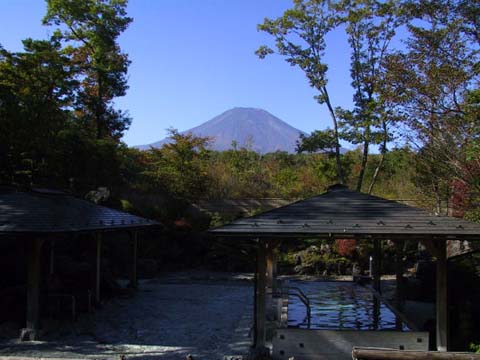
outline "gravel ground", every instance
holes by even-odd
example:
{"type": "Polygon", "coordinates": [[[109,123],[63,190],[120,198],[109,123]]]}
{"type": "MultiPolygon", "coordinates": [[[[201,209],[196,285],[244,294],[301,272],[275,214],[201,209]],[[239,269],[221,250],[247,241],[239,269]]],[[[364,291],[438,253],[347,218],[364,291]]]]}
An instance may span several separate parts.
{"type": "Polygon", "coordinates": [[[39,357],[117,358],[121,355],[143,359],[153,358],[165,360],[184,359],[187,354],[193,355],[194,359],[207,360],[223,359],[224,354],[235,355],[242,351],[246,351],[249,343],[248,330],[251,325],[252,301],[252,284],[245,277],[224,275],[197,274],[194,276],[184,273],[158,279],[142,281],[139,289],[133,297],[111,299],[91,317],[84,316],[74,324],[49,324],[50,331],[44,334],[44,342],[21,343],[16,340],[10,340],[0,343],[0,355],[39,357]]]}

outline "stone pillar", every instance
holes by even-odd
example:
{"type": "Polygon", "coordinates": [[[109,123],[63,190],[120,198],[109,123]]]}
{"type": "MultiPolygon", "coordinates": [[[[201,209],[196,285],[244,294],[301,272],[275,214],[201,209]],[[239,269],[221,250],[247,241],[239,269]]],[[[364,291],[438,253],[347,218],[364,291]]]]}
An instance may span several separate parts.
{"type": "Polygon", "coordinates": [[[129,286],[134,289],[137,289],[138,285],[137,270],[137,264],[138,242],[138,232],[134,230],[131,234],[132,257],[131,260],[132,261],[131,265],[130,278],[130,282],[129,286]]]}
{"type": "Polygon", "coordinates": [[[39,239],[32,239],[27,242],[27,291],[26,328],[22,329],[20,337],[22,341],[32,341],[38,338],[39,321],[40,311],[40,294],[41,272],[41,253],[43,240],[39,239]]]}
{"type": "Polygon", "coordinates": [[[435,246],[437,250],[435,255],[437,259],[436,268],[436,335],[437,351],[448,351],[448,310],[447,287],[447,265],[446,242],[439,239],[435,246]]]}

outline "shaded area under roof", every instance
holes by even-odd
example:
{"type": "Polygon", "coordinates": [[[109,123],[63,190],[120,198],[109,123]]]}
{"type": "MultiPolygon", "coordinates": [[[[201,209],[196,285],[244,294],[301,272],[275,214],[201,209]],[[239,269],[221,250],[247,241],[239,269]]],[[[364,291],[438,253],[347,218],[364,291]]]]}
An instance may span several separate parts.
{"type": "Polygon", "coordinates": [[[450,239],[473,240],[480,240],[480,224],[446,216],[439,216],[433,215],[422,209],[410,206],[393,201],[351,190],[342,185],[333,185],[326,193],[250,217],[239,219],[222,227],[210,230],[211,234],[222,236],[266,237],[271,238],[275,237],[290,238],[323,236],[336,238],[377,236],[382,237],[432,237],[440,237],[450,239]]]}
{"type": "Polygon", "coordinates": [[[63,193],[51,191],[39,191],[21,192],[0,190],[0,234],[17,233],[50,233],[69,232],[114,230],[155,226],[159,227],[160,223],[124,212],[92,203],[63,193]]]}

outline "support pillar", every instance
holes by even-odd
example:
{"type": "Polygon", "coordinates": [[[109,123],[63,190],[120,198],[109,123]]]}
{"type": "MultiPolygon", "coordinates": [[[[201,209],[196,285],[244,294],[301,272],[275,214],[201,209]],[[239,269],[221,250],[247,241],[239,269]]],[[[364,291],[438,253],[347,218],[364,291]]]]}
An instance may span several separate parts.
{"type": "Polygon", "coordinates": [[[399,310],[403,309],[404,301],[404,282],[403,273],[404,273],[403,254],[404,241],[400,240],[395,242],[395,263],[396,285],[396,291],[395,295],[396,305],[399,310]]]}
{"type": "Polygon", "coordinates": [[[435,244],[437,249],[436,254],[437,261],[436,268],[436,337],[437,351],[448,351],[448,310],[447,287],[447,263],[446,242],[441,240],[440,240],[435,244]]]}
{"type": "Polygon", "coordinates": [[[101,233],[96,233],[95,238],[96,236],[96,263],[95,284],[95,300],[97,304],[99,304],[101,299],[100,293],[101,289],[100,290],[101,274],[101,254],[102,242],[101,233]]]}
{"type": "Polygon", "coordinates": [[[49,271],[49,275],[52,276],[54,274],[55,270],[55,241],[53,238],[50,243],[50,256],[49,271]]]}
{"type": "Polygon", "coordinates": [[[374,241],[373,262],[373,288],[379,293],[381,293],[381,240],[379,239],[375,239],[374,241]]]}
{"type": "Polygon", "coordinates": [[[41,253],[43,240],[39,239],[33,239],[27,242],[27,257],[28,261],[27,268],[27,300],[26,323],[26,328],[22,329],[20,337],[22,341],[32,341],[38,338],[40,306],[40,293],[41,271],[41,253]]]}
{"type": "Polygon", "coordinates": [[[267,243],[263,240],[258,240],[257,270],[256,303],[255,326],[256,324],[255,339],[255,349],[257,354],[265,352],[266,348],[266,297],[267,275],[266,277],[267,269],[267,243]]]}
{"type": "Polygon", "coordinates": [[[130,282],[129,286],[134,289],[137,289],[138,285],[137,270],[137,264],[138,242],[138,233],[139,232],[135,231],[131,233],[132,255],[132,265],[130,273],[130,282]]]}
{"type": "Polygon", "coordinates": [[[275,298],[273,294],[277,291],[276,280],[277,261],[275,251],[275,246],[274,242],[270,241],[267,244],[267,252],[266,256],[267,260],[267,279],[266,277],[268,291],[266,304],[267,308],[267,315],[269,320],[275,320],[275,311],[273,298],[275,298]]]}

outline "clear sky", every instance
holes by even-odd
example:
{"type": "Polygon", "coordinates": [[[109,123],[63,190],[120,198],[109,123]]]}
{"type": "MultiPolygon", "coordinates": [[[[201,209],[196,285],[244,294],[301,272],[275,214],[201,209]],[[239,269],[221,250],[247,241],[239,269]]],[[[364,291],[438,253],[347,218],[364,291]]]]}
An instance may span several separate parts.
{"type": "MultiPolygon", "coordinates": [[[[292,125],[306,132],[327,127],[331,122],[324,105],[317,104],[313,97],[315,93],[300,70],[289,65],[280,57],[274,55],[260,61],[253,52],[262,44],[271,44],[271,37],[256,30],[256,25],[266,17],[277,17],[293,4],[291,0],[130,0],[127,13],[135,19],[119,40],[122,50],[128,53],[132,63],[129,69],[129,89],[126,96],[116,101],[119,108],[128,110],[133,119],[132,126],[122,139],[129,145],[148,144],[164,138],[169,127],[185,130],[198,125],[233,107],[253,107],[262,108],[292,125]]],[[[53,30],[40,24],[47,7],[43,0],[0,0],[0,44],[9,51],[22,50],[21,40],[28,37],[39,39],[46,38],[53,30]]],[[[349,51],[345,36],[340,31],[329,36],[327,58],[329,66],[329,88],[334,106],[351,106],[352,91],[350,87],[349,68],[349,51]]]]}

